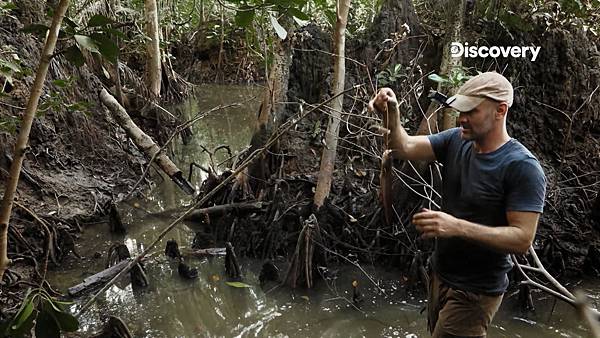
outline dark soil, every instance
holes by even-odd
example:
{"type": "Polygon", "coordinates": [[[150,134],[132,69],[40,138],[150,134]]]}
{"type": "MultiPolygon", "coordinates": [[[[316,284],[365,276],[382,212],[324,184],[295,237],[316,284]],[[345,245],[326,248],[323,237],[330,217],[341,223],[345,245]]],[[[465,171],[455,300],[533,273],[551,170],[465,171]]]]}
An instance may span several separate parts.
{"type": "MultiPolygon", "coordinates": [[[[40,104],[46,103],[55,92],[61,103],[46,110],[34,120],[29,141],[29,147],[21,174],[9,230],[9,257],[15,258],[16,264],[11,267],[14,279],[10,285],[2,284],[0,299],[4,313],[20,303],[19,292],[34,283],[40,283],[40,275],[45,274],[43,264],[47,251],[45,229],[23,206],[45,221],[51,233],[53,250],[49,253],[50,269],[59,264],[62,258],[72,254],[73,241],[88,224],[93,223],[106,212],[107,202],[117,199],[119,194],[126,193],[140,174],[144,160],[96,97],[103,84],[84,66],[76,69],[59,56],[52,60],[40,104]],[[83,111],[68,111],[63,105],[86,101],[89,107],[83,111]],[[73,83],[65,87],[58,86],[53,80],[75,78],[73,83]],[[22,235],[26,243],[19,239],[22,235]]],[[[6,183],[19,123],[33,81],[34,71],[37,67],[42,43],[31,36],[18,31],[23,28],[23,23],[10,16],[0,16],[0,26],[3,31],[8,30],[10,34],[0,33],[0,44],[6,48],[12,48],[19,57],[21,68],[32,70],[29,75],[16,76],[12,85],[7,88],[0,99],[0,120],[13,121],[17,131],[10,128],[0,131],[0,177],[6,183]]],[[[38,22],[39,18],[24,16],[23,22],[38,22]]],[[[31,8],[25,3],[23,13],[31,14],[31,8]]]]}

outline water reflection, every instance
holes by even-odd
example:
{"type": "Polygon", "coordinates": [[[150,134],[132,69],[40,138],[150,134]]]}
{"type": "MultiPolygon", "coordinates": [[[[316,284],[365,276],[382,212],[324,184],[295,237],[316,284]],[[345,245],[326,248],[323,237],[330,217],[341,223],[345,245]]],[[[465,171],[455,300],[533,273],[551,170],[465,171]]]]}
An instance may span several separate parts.
{"type": "MultiPolygon", "coordinates": [[[[243,261],[244,280],[252,288],[235,288],[225,284],[223,258],[191,259],[186,262],[200,271],[200,277],[192,281],[180,279],[176,263],[163,256],[166,239],[148,257],[145,263],[150,283],[148,289],[136,290],[126,280],[112,286],[81,319],[82,337],[100,329],[107,315],[121,316],[136,337],[428,337],[425,315],[420,313],[425,304],[421,299],[408,296],[397,280],[400,272],[362,266],[385,291],[385,297],[354,267],[341,266],[337,274],[341,277],[328,285],[321,283],[313,290],[297,290],[292,292],[284,288],[271,289],[267,294],[260,288],[257,275],[261,263],[251,260],[243,261]],[[348,301],[352,298],[351,283],[357,279],[366,300],[358,312],[348,301]]],[[[174,209],[190,200],[167,179],[149,194],[147,200],[138,201],[139,207],[124,206],[123,213],[130,232],[125,236],[111,235],[104,225],[87,229],[80,242],[85,244],[77,250],[87,259],[52,275],[52,282],[63,290],[78,283],[86,276],[103,269],[107,249],[112,241],[123,241],[133,254],[140,253],[172,219],[151,217],[146,213],[174,209]],[[94,260],[95,253],[101,254],[102,258],[94,260]]],[[[537,293],[537,313],[521,315],[515,309],[516,296],[506,298],[489,333],[489,337],[585,337],[587,331],[575,317],[574,312],[569,306],[560,302],[555,304],[552,298],[537,293]]],[[[233,152],[246,146],[251,136],[253,122],[259,103],[256,99],[240,107],[216,113],[206,118],[194,127],[194,139],[188,144],[174,147],[174,160],[183,170],[191,161],[207,167],[210,161],[201,146],[211,149],[220,144],[231,144],[233,152]]],[[[230,86],[207,86],[199,88],[199,97],[178,107],[192,114],[219,105],[244,101],[260,93],[261,89],[230,86]]],[[[193,230],[181,225],[166,237],[176,239],[184,249],[192,242],[193,230]]],[[[600,301],[600,285],[591,281],[582,286],[593,295],[596,307],[600,301]]],[[[214,156],[217,163],[227,158],[225,152],[214,156]]],[[[82,298],[74,305],[73,312],[86,300],[82,298]]],[[[193,182],[198,186],[201,180],[197,179],[193,182]]]]}

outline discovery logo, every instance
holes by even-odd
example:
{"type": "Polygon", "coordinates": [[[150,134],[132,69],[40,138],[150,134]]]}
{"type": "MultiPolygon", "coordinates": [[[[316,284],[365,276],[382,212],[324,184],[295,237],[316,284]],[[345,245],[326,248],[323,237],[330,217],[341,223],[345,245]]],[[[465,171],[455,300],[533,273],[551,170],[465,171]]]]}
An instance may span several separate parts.
{"type": "Polygon", "coordinates": [[[473,46],[469,46],[467,42],[463,43],[459,42],[452,42],[450,46],[451,57],[459,57],[463,56],[466,58],[475,58],[480,57],[484,58],[489,56],[495,58],[500,57],[508,58],[509,56],[515,58],[532,56],[530,59],[533,63],[537,58],[540,51],[541,47],[527,46],[473,46]]]}

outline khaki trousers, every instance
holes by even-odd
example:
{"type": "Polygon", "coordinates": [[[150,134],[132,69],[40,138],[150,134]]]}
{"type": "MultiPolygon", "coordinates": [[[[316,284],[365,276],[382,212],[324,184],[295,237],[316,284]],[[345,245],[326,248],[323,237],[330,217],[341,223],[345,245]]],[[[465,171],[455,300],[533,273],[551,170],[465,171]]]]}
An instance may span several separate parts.
{"type": "Polygon", "coordinates": [[[428,298],[428,327],[433,338],[470,337],[486,337],[487,329],[499,307],[501,303],[503,295],[495,296],[489,296],[461,290],[452,288],[443,282],[436,273],[432,271],[430,275],[428,298]]]}

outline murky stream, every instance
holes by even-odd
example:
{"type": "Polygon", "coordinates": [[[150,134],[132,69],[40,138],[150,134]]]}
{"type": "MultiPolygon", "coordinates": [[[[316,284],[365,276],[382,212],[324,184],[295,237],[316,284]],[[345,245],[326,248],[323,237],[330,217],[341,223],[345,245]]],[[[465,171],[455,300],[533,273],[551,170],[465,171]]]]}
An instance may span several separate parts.
{"type": "MultiPolygon", "coordinates": [[[[236,288],[225,284],[223,257],[188,260],[188,263],[200,271],[199,279],[189,281],[178,276],[176,263],[167,259],[163,254],[165,244],[161,243],[148,258],[145,264],[151,287],[135,291],[127,281],[115,284],[80,318],[82,337],[99,330],[107,315],[120,316],[127,324],[135,337],[377,337],[427,337],[425,315],[420,313],[426,303],[407,294],[398,281],[399,272],[367,265],[361,266],[369,276],[380,283],[381,291],[355,266],[341,266],[334,270],[338,277],[329,283],[319,283],[313,291],[299,290],[292,292],[285,288],[260,289],[257,275],[260,268],[260,261],[242,260],[244,280],[251,288],[236,288]],[[350,305],[352,280],[357,280],[364,296],[364,301],[359,311],[350,305]]],[[[189,202],[189,198],[167,180],[147,194],[147,199],[138,201],[139,207],[123,205],[122,213],[130,231],[126,236],[110,235],[106,224],[89,225],[80,241],[79,253],[85,257],[83,262],[72,262],[72,266],[52,273],[52,282],[62,290],[79,283],[84,278],[104,268],[107,249],[112,241],[124,241],[133,254],[141,252],[171,220],[147,214],[173,209],[189,202]]],[[[215,106],[245,101],[242,107],[219,111],[205,118],[194,127],[194,140],[187,145],[174,148],[175,160],[187,174],[190,161],[206,167],[211,163],[200,145],[210,150],[220,144],[229,144],[233,151],[245,148],[251,136],[252,126],[259,103],[258,99],[246,101],[261,92],[260,88],[228,86],[204,86],[199,88],[199,97],[180,106],[192,114],[215,106]]],[[[587,330],[576,317],[571,307],[542,294],[537,294],[536,313],[524,315],[515,309],[516,296],[507,295],[488,337],[587,337],[587,330]]],[[[183,248],[191,243],[194,231],[185,225],[180,225],[166,238],[175,238],[183,248]]],[[[586,281],[577,286],[591,294],[597,308],[600,304],[600,282],[586,281]]],[[[214,162],[218,163],[228,157],[224,152],[215,155],[214,162]]],[[[78,299],[71,309],[76,311],[86,299],[78,299]]],[[[199,184],[201,171],[195,170],[195,184],[199,184]]]]}

